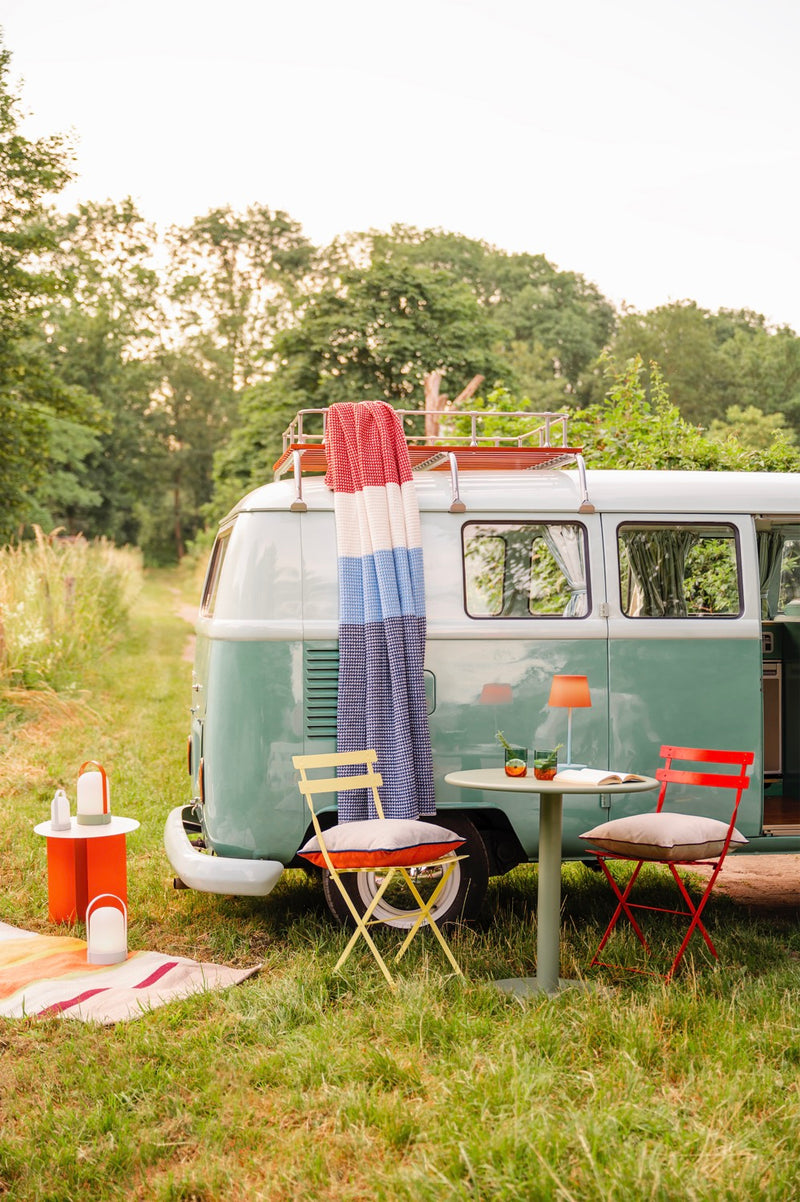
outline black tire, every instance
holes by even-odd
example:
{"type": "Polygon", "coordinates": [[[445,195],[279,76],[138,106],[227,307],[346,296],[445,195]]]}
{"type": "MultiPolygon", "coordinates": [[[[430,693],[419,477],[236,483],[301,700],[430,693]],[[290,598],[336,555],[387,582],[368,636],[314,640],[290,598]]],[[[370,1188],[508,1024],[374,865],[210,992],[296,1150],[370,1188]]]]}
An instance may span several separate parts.
{"type": "MultiPolygon", "coordinates": [[[[489,880],[489,863],[486,847],[479,831],[469,819],[459,814],[444,813],[434,820],[466,840],[459,852],[469,857],[458,862],[433,910],[438,925],[448,925],[473,920],[478,916],[485,898],[489,880]]],[[[372,918],[380,919],[380,925],[397,929],[409,929],[415,920],[414,901],[404,886],[398,885],[398,897],[382,898],[372,918]]],[[[376,890],[376,873],[344,873],[339,877],[360,914],[365,912],[376,890]]],[[[332,913],[342,925],[354,926],[352,916],[343,897],[328,871],[323,870],[323,890],[326,901],[332,913]]],[[[423,870],[415,882],[423,896],[432,891],[440,878],[441,869],[423,870]]]]}

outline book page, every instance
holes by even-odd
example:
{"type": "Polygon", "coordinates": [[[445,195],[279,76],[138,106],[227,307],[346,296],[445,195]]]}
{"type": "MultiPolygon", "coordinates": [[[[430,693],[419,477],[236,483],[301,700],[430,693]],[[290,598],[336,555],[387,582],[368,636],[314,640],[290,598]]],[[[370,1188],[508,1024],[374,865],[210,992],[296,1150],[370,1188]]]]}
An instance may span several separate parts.
{"type": "Polygon", "coordinates": [[[591,784],[595,785],[614,784],[644,780],[642,776],[631,773],[624,774],[608,770],[600,770],[588,768],[580,769],[564,769],[555,776],[554,780],[559,783],[570,784],[591,784]]]}

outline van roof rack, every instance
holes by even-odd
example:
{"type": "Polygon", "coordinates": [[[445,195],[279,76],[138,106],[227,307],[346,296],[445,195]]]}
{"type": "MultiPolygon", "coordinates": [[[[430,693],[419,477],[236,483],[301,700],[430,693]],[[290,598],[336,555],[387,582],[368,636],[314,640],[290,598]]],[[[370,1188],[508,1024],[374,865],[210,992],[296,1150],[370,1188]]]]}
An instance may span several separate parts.
{"type": "MultiPolygon", "coordinates": [[[[534,470],[576,464],[579,473],[581,492],[580,512],[594,512],[588,498],[582,448],[569,446],[567,429],[568,417],[566,413],[487,410],[461,410],[449,413],[438,410],[396,409],[404,425],[410,427],[413,419],[423,419],[427,433],[416,434],[409,429],[406,436],[412,471],[449,471],[451,478],[451,512],[466,512],[459,494],[459,470],[504,471],[534,470]],[[503,435],[479,429],[488,418],[526,419],[534,424],[519,435],[503,435]],[[444,436],[438,432],[439,421],[469,418],[470,434],[444,436]]],[[[292,470],[296,496],[291,508],[298,511],[307,509],[302,497],[302,473],[324,473],[327,469],[325,438],[327,408],[301,409],[283,433],[283,451],[273,468],[276,480],[292,470]],[[305,420],[315,418],[313,432],[306,431],[305,420]]]]}

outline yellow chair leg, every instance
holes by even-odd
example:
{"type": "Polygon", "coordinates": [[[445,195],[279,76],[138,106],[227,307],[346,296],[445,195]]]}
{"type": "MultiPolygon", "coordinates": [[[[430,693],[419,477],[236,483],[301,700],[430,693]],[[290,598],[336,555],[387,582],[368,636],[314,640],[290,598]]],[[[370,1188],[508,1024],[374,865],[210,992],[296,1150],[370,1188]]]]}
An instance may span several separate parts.
{"type": "Polygon", "coordinates": [[[444,886],[455,867],[454,861],[443,874],[441,879],[426,903],[422,898],[408,870],[404,868],[400,869],[411,892],[420,906],[420,913],[395,957],[396,963],[404,955],[410,944],[426,918],[433,932],[457,975],[463,976],[463,972],[455,959],[432,914],[431,910],[444,886]]]}
{"type": "Polygon", "coordinates": [[[363,936],[379,965],[389,985],[394,989],[395,983],[384,961],[367,928],[368,923],[375,908],[381,899],[396,870],[390,869],[371,901],[363,917],[359,913],[338,875],[334,874],[334,879],[351,913],[356,924],[356,929],[335,966],[333,971],[338,971],[349,957],[360,935],[363,936]]]}

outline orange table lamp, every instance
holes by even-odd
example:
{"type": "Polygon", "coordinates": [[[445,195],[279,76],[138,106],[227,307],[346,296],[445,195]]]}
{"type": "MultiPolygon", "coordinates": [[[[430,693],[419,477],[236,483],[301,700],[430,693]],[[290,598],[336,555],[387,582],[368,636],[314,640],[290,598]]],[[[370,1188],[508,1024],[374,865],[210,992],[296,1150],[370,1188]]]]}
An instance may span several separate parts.
{"type": "Polygon", "coordinates": [[[583,675],[553,675],[548,705],[552,707],[568,707],[567,750],[566,766],[572,766],[572,714],[573,708],[582,708],[591,707],[591,699],[587,677],[583,675]]]}

